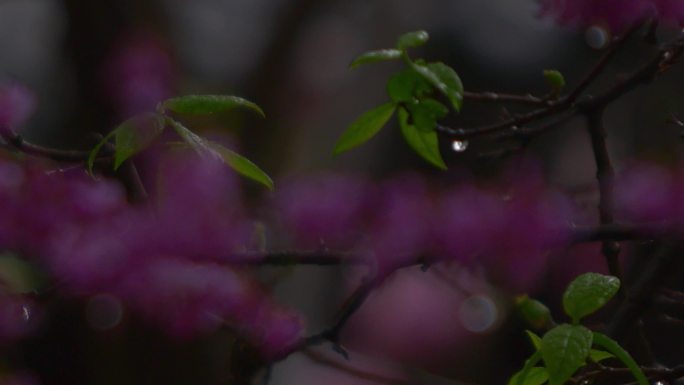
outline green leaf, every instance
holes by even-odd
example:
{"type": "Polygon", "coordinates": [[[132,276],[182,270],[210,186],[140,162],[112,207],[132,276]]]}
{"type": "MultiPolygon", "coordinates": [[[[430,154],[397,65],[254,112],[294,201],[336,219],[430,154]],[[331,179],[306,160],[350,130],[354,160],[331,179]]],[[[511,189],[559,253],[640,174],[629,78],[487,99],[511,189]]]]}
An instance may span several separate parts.
{"type": "Polygon", "coordinates": [[[515,382],[512,378],[510,382],[513,385],[524,385],[526,380],[529,376],[530,373],[538,362],[542,360],[542,354],[540,350],[537,350],[526,361],[522,369],[517,373],[513,377],[515,377],[515,382]]]}
{"type": "Polygon", "coordinates": [[[356,147],[364,143],[376,135],[379,131],[387,122],[390,119],[396,108],[395,103],[386,103],[366,112],[350,125],[338,140],[333,152],[336,155],[356,147]]]}
{"type": "Polygon", "coordinates": [[[563,306],[566,313],[572,318],[574,323],[578,323],[581,318],[594,312],[602,307],[618,292],[620,285],[620,280],[616,277],[589,272],[581,275],[571,282],[564,294],[563,299],[563,306]]]}
{"type": "Polygon", "coordinates": [[[43,273],[38,270],[31,264],[25,260],[10,253],[4,253],[0,255],[0,284],[3,289],[18,294],[23,294],[34,293],[45,287],[47,281],[43,273]]]}
{"type": "Polygon", "coordinates": [[[180,123],[167,117],[167,120],[182,139],[201,155],[206,156],[213,156],[220,159],[238,173],[263,185],[272,190],[274,188],[274,184],[272,180],[264,171],[251,161],[237,153],[215,142],[210,141],[198,136],[180,123]]]}
{"type": "Polygon", "coordinates": [[[526,329],[526,333],[535,349],[537,350],[541,349],[541,346],[542,338],[538,336],[538,335],[526,329]]]}
{"type": "Polygon", "coordinates": [[[450,67],[443,63],[439,62],[425,64],[410,62],[412,68],[429,82],[440,92],[447,97],[456,111],[460,111],[463,101],[463,85],[457,73],[450,67]]]}
{"type": "Polygon", "coordinates": [[[549,378],[547,369],[543,367],[532,367],[528,372],[524,379],[521,380],[520,377],[522,373],[522,370],[514,374],[509,381],[507,385],[516,385],[518,382],[522,385],[541,385],[545,383],[549,378]]]}
{"type": "Polygon", "coordinates": [[[213,142],[207,141],[209,147],[218,153],[227,165],[228,165],[240,174],[261,184],[272,190],[274,189],[274,184],[272,179],[259,167],[248,159],[237,153],[217,143],[213,142]]]}
{"type": "Polygon", "coordinates": [[[399,107],[398,118],[400,125],[401,131],[406,141],[413,150],[424,159],[433,165],[443,170],[447,170],[447,167],[443,160],[439,151],[439,146],[437,134],[434,130],[429,132],[419,129],[413,125],[409,124],[408,119],[409,114],[403,107],[399,107]]]}
{"type": "Polygon", "coordinates": [[[349,66],[350,69],[353,69],[361,65],[380,62],[400,59],[402,55],[402,51],[395,49],[382,49],[380,50],[370,51],[362,54],[354,59],[349,66]]]}
{"type": "Polygon", "coordinates": [[[554,325],[555,323],[552,318],[550,310],[544,304],[537,300],[529,298],[527,295],[516,297],[515,302],[516,308],[521,317],[535,329],[547,329],[554,325]]]}
{"type": "Polygon", "coordinates": [[[246,108],[255,112],[261,116],[265,117],[263,110],[257,104],[242,98],[236,96],[222,95],[189,95],[180,97],[169,99],[162,103],[162,108],[178,113],[196,115],[204,115],[227,111],[237,108],[246,108]]]}
{"type": "Polygon", "coordinates": [[[398,49],[403,51],[407,49],[424,45],[429,39],[429,35],[426,31],[422,30],[417,31],[409,32],[402,35],[398,38],[396,45],[398,49]]]}
{"type": "Polygon", "coordinates": [[[648,385],[649,383],[646,377],[641,369],[629,354],[618,343],[607,336],[597,332],[593,332],[593,339],[595,344],[604,348],[625,364],[637,381],[639,385],[648,385]]]}
{"type": "Polygon", "coordinates": [[[562,73],[556,70],[543,70],[543,76],[547,84],[551,87],[552,91],[556,94],[560,93],[560,92],[566,83],[564,77],[562,73]]]}
{"type": "Polygon", "coordinates": [[[164,131],[164,118],[156,114],[149,113],[137,116],[127,120],[121,124],[105,136],[90,152],[87,162],[87,166],[90,173],[92,173],[94,162],[102,148],[105,145],[113,138],[115,142],[114,153],[114,169],[118,169],[123,162],[147,147],[164,131]]]}
{"type": "Polygon", "coordinates": [[[607,359],[614,358],[616,357],[612,354],[608,352],[594,349],[592,349],[591,351],[590,349],[589,357],[591,361],[596,362],[600,362],[607,359]]]}
{"type": "Polygon", "coordinates": [[[167,118],[167,121],[181,138],[185,142],[193,148],[197,152],[200,154],[206,155],[208,152],[213,154],[213,152],[209,151],[209,147],[205,140],[187,128],[179,122],[174,120],[170,118],[167,118]]]}
{"type": "Polygon", "coordinates": [[[411,68],[408,68],[397,73],[390,78],[387,84],[387,92],[391,99],[396,102],[408,102],[420,97],[425,93],[431,92],[433,88],[424,78],[411,68]]]}
{"type": "Polygon", "coordinates": [[[164,119],[160,115],[154,114],[147,114],[127,120],[115,129],[114,138],[115,142],[114,169],[118,169],[124,161],[148,147],[164,130],[164,119]]]}
{"type": "Polygon", "coordinates": [[[87,165],[88,173],[92,175],[93,171],[94,163],[97,157],[103,146],[107,144],[112,137],[116,134],[116,130],[113,130],[104,137],[90,152],[86,163],[87,165]]]}
{"type": "Polygon", "coordinates": [[[435,130],[437,120],[445,117],[448,113],[448,109],[441,103],[433,99],[428,98],[409,103],[406,105],[411,114],[411,116],[413,123],[418,129],[429,132],[435,130]]]}
{"type": "Polygon", "coordinates": [[[550,385],[563,385],[578,369],[584,365],[592,345],[592,332],[586,328],[580,325],[573,325],[563,324],[551,330],[545,334],[542,340],[541,351],[544,361],[549,373],[550,385]]]}

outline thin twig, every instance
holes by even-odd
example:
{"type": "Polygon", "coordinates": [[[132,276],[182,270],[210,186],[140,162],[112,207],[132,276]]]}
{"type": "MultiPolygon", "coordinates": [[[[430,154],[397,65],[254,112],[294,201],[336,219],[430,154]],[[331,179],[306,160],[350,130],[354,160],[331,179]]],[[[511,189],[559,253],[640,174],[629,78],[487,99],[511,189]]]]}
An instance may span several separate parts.
{"type": "Polygon", "coordinates": [[[483,102],[505,102],[540,106],[547,105],[550,101],[547,99],[537,97],[531,94],[519,95],[485,91],[486,92],[471,92],[465,91],[462,96],[468,100],[483,102]]]}

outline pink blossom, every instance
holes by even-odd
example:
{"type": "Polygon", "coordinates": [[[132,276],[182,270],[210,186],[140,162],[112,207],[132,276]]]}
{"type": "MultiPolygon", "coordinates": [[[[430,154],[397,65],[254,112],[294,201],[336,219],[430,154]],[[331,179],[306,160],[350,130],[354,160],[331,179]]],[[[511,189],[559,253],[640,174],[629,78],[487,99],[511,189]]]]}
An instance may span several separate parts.
{"type": "Polygon", "coordinates": [[[149,111],[154,109],[157,103],[171,97],[174,84],[174,64],[170,55],[157,37],[146,33],[138,32],[123,36],[112,51],[102,72],[104,91],[120,118],[124,119],[140,113],[149,111]]]}
{"type": "Polygon", "coordinates": [[[433,209],[431,200],[424,182],[418,176],[406,176],[385,182],[379,190],[373,206],[374,214],[369,226],[369,241],[376,263],[376,279],[381,280],[398,268],[413,264],[429,249],[433,209]]]}
{"type": "Polygon", "coordinates": [[[367,213],[368,206],[369,188],[365,182],[357,178],[342,176],[325,176],[320,178],[286,182],[276,192],[275,205],[285,230],[293,236],[296,244],[305,247],[317,247],[323,242],[326,246],[334,248],[347,247],[357,240],[361,233],[360,229],[367,213]]]}
{"type": "Polygon", "coordinates": [[[677,25],[681,25],[684,21],[684,3],[680,0],[542,0],[542,14],[549,15],[555,18],[559,23],[577,26],[604,25],[615,32],[619,32],[650,17],[655,17],[664,22],[677,25]]]}
{"type": "Polygon", "coordinates": [[[17,130],[23,126],[35,109],[36,102],[36,98],[32,91],[23,85],[18,83],[10,83],[8,84],[0,85],[0,130],[6,132],[9,130],[17,130]]]}

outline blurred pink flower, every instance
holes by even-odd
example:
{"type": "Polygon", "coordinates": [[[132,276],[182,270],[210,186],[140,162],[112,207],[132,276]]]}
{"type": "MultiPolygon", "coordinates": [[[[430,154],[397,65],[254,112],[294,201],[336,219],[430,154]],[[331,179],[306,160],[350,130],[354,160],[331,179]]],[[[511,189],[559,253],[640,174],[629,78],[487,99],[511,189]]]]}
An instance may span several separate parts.
{"type": "Polygon", "coordinates": [[[135,32],[123,36],[113,49],[102,71],[104,91],[111,102],[120,119],[125,119],[144,112],[153,110],[157,103],[171,97],[174,86],[175,67],[170,54],[158,38],[148,33],[140,32],[135,32]]]}
{"type": "Polygon", "coordinates": [[[369,191],[369,187],[363,180],[351,177],[341,176],[324,176],[316,179],[310,179],[286,182],[276,191],[275,206],[285,230],[293,237],[296,244],[303,247],[319,247],[322,241],[326,246],[334,248],[347,248],[357,240],[362,233],[361,227],[367,214],[369,191]]]}
{"type": "Polygon", "coordinates": [[[36,104],[36,98],[33,92],[20,83],[14,82],[0,85],[0,129],[4,135],[9,131],[18,130],[23,126],[34,111],[36,104]]]}
{"type": "Polygon", "coordinates": [[[684,24],[684,3],[680,0],[542,0],[542,14],[549,15],[555,18],[559,23],[577,26],[605,25],[614,32],[619,32],[650,17],[655,17],[663,22],[678,25],[684,24]]]}

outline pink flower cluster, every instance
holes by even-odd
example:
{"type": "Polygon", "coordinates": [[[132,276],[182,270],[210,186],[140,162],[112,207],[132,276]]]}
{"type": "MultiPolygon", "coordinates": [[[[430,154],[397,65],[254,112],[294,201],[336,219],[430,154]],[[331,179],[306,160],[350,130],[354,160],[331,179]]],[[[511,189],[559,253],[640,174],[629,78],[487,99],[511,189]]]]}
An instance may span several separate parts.
{"type": "Polygon", "coordinates": [[[659,231],[659,225],[675,230],[681,228],[684,212],[684,167],[675,167],[670,169],[653,164],[645,163],[641,163],[630,166],[620,174],[615,183],[616,199],[616,210],[620,220],[625,222],[650,224],[654,226],[653,230],[659,231]]]}
{"type": "Polygon", "coordinates": [[[603,25],[615,32],[619,32],[650,17],[654,17],[665,23],[680,25],[684,24],[684,1],[680,0],[542,0],[542,14],[553,16],[559,23],[580,26],[603,25]]]}
{"type": "MultiPolygon", "coordinates": [[[[95,182],[82,171],[48,172],[40,165],[22,165],[9,161],[0,162],[0,249],[16,251],[46,269],[54,278],[62,293],[84,296],[106,293],[116,297],[141,316],[182,337],[215,330],[225,325],[239,332],[269,359],[278,357],[300,342],[303,323],[298,316],[275,303],[265,291],[239,264],[245,261],[235,252],[244,245],[248,234],[248,222],[242,211],[234,175],[221,162],[176,154],[160,158],[156,187],[156,199],[148,206],[134,207],[127,204],[124,193],[118,184],[105,181],[95,182]]],[[[0,328],[10,328],[1,321],[0,328]]]]}
{"type": "Polygon", "coordinates": [[[277,192],[276,203],[286,227],[295,232],[295,240],[304,241],[304,245],[321,241],[329,247],[337,246],[344,238],[348,249],[369,257],[375,268],[375,277],[379,282],[398,268],[420,262],[455,261],[469,267],[484,267],[494,283],[520,291],[529,290],[544,271],[549,253],[568,243],[570,235],[570,221],[573,215],[570,202],[559,194],[545,188],[541,178],[532,170],[502,187],[481,188],[472,183],[464,183],[450,191],[439,193],[430,190],[423,180],[413,176],[407,176],[388,181],[377,187],[364,186],[357,179],[350,185],[333,177],[289,184],[277,192]],[[349,229],[353,229],[353,236],[349,235],[349,229]]]}

